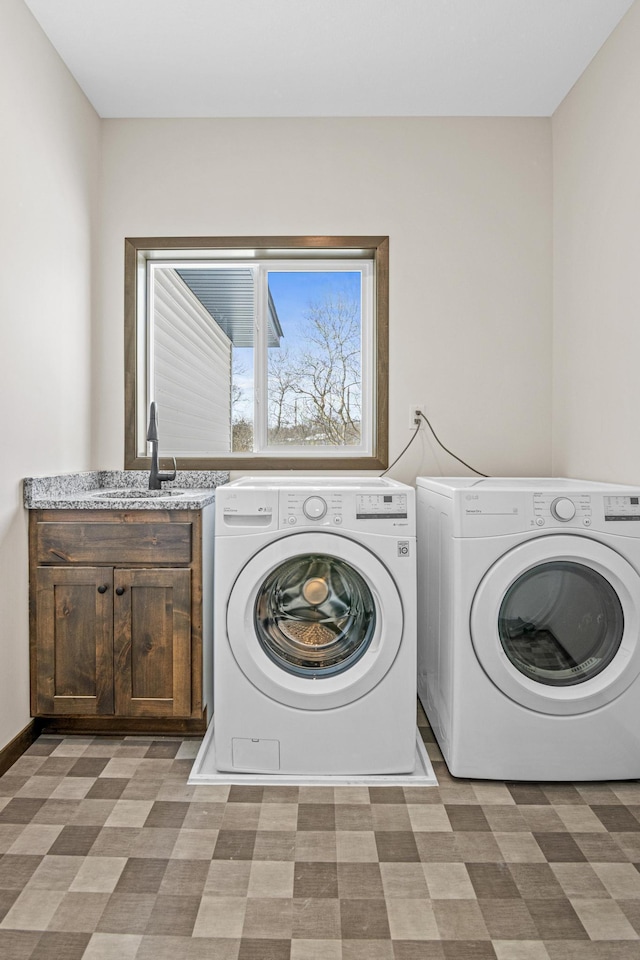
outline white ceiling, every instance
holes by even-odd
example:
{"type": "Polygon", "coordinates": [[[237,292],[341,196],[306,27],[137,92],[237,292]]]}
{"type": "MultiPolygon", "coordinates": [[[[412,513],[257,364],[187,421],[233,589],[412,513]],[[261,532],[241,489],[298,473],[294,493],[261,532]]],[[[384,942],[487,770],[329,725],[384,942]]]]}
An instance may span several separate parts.
{"type": "Polygon", "coordinates": [[[24,0],[101,117],[472,116],[550,116],[635,0],[24,0]]]}

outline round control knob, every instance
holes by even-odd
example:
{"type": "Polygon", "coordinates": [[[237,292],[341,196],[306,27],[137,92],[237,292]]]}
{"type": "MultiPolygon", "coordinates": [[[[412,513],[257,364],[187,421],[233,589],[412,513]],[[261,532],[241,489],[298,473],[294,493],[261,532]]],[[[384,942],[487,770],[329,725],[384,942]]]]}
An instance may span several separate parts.
{"type": "Polygon", "coordinates": [[[313,496],[306,499],[303,504],[303,511],[306,517],[310,519],[321,519],[327,513],[327,505],[324,499],[318,496],[313,496]]]}
{"type": "Polygon", "coordinates": [[[569,521],[575,516],[576,510],[574,503],[568,498],[562,497],[555,499],[551,505],[551,513],[554,518],[561,521],[569,521]]]}

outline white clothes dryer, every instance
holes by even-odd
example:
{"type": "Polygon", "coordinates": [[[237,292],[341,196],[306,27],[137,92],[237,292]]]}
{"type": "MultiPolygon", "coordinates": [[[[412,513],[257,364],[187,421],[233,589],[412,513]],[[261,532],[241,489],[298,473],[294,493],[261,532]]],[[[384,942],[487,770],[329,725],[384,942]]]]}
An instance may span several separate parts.
{"type": "Polygon", "coordinates": [[[416,596],[415,489],[385,478],[247,477],[216,489],[214,620],[214,741],[217,770],[294,775],[351,775],[410,773],[414,769],[416,750],[416,596]]]}
{"type": "Polygon", "coordinates": [[[640,778],[640,488],[560,478],[423,478],[417,478],[418,602],[418,693],[451,773],[459,777],[523,780],[583,780],[640,778]]]}

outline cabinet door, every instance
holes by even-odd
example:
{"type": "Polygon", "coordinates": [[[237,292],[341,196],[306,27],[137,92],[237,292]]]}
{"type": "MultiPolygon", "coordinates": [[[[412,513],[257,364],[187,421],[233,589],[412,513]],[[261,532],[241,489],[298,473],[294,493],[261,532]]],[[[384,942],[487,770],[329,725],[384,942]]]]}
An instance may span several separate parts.
{"type": "Polygon", "coordinates": [[[113,713],[113,581],[111,568],[87,567],[66,568],[38,567],[36,571],[36,614],[37,630],[35,668],[35,714],[71,714],[92,715],[113,713]]]}
{"type": "Polygon", "coordinates": [[[189,569],[166,568],[162,569],[115,569],[114,574],[114,670],[116,714],[120,716],[140,716],[155,717],[174,716],[189,717],[191,710],[191,574],[189,569]]]}

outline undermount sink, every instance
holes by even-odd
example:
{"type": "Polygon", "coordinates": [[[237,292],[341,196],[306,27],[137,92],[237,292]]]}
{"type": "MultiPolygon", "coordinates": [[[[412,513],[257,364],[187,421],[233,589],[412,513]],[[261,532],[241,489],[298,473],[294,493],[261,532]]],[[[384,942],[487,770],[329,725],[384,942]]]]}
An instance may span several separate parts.
{"type": "Polygon", "coordinates": [[[118,489],[109,491],[102,490],[91,494],[94,499],[161,499],[178,496],[183,496],[186,491],[180,490],[169,490],[129,489],[118,489]]]}

